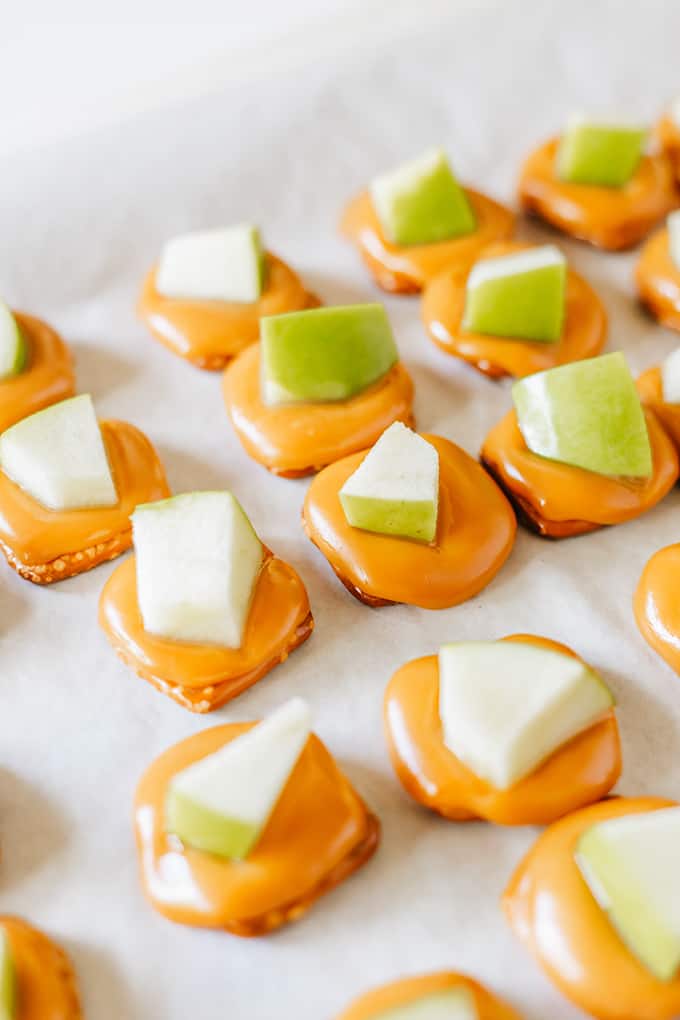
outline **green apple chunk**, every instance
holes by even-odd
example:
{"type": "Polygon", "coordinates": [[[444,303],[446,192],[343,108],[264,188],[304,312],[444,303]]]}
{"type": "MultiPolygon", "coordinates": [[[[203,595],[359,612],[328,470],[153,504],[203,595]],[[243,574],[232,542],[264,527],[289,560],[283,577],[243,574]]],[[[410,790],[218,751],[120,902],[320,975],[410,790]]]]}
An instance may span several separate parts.
{"type": "Polygon", "coordinates": [[[580,838],[576,851],[576,861],[590,890],[625,944],[644,966],[661,981],[670,981],[677,976],[680,966],[680,808],[675,807],[616,817],[591,826],[580,838]]]}
{"type": "Polygon", "coordinates": [[[26,365],[27,349],[26,343],[18,323],[10,309],[5,303],[0,301],[0,380],[14,376],[20,373],[26,365]]]}
{"type": "Polygon", "coordinates": [[[670,257],[675,267],[680,271],[680,210],[676,210],[667,217],[667,224],[669,239],[669,249],[670,257]]]}
{"type": "Polygon", "coordinates": [[[382,435],[340,490],[339,496],[348,524],[372,532],[401,536],[430,543],[436,535],[439,489],[439,459],[436,447],[399,422],[395,422],[382,435]]]}
{"type": "Polygon", "coordinates": [[[263,559],[263,547],[242,507],[229,491],[187,493],[154,503],[138,506],[132,516],[136,566],[138,600],[144,626],[148,632],[172,640],[237,648],[241,646],[252,600],[263,559]]]}
{"type": "Polygon", "coordinates": [[[117,505],[118,499],[99,425],[90,395],[82,395],[56,403],[22,420],[0,435],[0,467],[10,478],[33,498],[50,510],[64,511],[117,505]]]}
{"type": "Polygon", "coordinates": [[[464,331],[550,343],[560,340],[564,320],[567,267],[565,256],[553,244],[542,247],[489,259],[482,259],[475,264],[467,280],[465,308],[462,324],[464,331]]]}
{"type": "Polygon", "coordinates": [[[675,349],[664,361],[661,366],[662,392],[664,401],[671,404],[680,404],[680,347],[675,349]]]}
{"type": "Polygon", "coordinates": [[[613,705],[612,695],[600,677],[582,662],[572,656],[527,643],[493,642],[462,642],[443,645],[439,655],[439,707],[445,745],[474,773],[498,789],[507,789],[528,775],[566,742],[598,721],[613,705]]]}
{"type": "Polygon", "coordinates": [[[636,388],[623,354],[617,352],[539,372],[516,382],[512,390],[519,426],[527,447],[537,455],[610,477],[649,477],[653,467],[650,443],[644,414],[636,388]]]}
{"type": "Polygon", "coordinates": [[[571,183],[615,188],[624,186],[633,176],[642,157],[647,134],[646,128],[640,126],[593,121],[579,115],[570,118],[560,142],[556,162],[558,175],[563,181],[571,183]]]}
{"type": "Polygon", "coordinates": [[[17,999],[16,976],[6,929],[0,927],[0,1020],[15,1020],[17,1013],[17,999]]]}
{"type": "Polygon", "coordinates": [[[479,1015],[472,994],[468,988],[461,986],[426,995],[405,1005],[391,1008],[376,1014],[374,1020],[478,1020],[479,1015]]]}
{"type": "Polygon", "coordinates": [[[294,697],[267,718],[217,751],[176,774],[170,783],[166,804],[166,829],[191,847],[235,860],[244,859],[257,843],[308,740],[311,722],[310,710],[302,699],[294,697]]]}
{"type": "Polygon", "coordinates": [[[297,402],[320,402],[346,400],[384,376],[399,358],[391,327],[384,307],[378,303],[348,306],[325,307],[264,317],[260,325],[262,360],[262,398],[269,405],[297,402]]]}
{"type": "Polygon", "coordinates": [[[254,302],[260,297],[264,286],[265,262],[260,235],[257,228],[247,223],[233,227],[196,232],[173,238],[164,245],[156,274],[156,287],[159,293],[172,298],[217,300],[244,303],[254,302]]]}
{"type": "Polygon", "coordinates": [[[468,234],[476,230],[476,218],[464,190],[455,178],[445,153],[440,149],[432,149],[423,153],[420,157],[376,178],[371,185],[372,202],[386,237],[392,242],[404,246],[433,243],[468,234]]]}

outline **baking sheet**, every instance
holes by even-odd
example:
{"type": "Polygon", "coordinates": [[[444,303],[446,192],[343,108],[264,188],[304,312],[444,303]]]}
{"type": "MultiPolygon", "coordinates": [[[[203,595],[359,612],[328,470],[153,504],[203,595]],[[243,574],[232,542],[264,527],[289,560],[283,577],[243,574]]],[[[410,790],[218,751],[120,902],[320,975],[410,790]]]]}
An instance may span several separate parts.
{"type": "MultiPolygon", "coordinates": [[[[680,795],[680,682],[645,645],[632,622],[631,595],[643,565],[656,549],[680,537],[678,491],[636,523],[553,545],[521,533],[511,558],[491,587],[463,606],[437,613],[400,606],[372,611],[351,598],[302,534],[298,514],[307,483],[277,480],[249,461],[233,435],[222,405],[218,376],[194,370],[151,341],[133,313],[141,277],[166,237],[187,229],[251,219],[262,224],[268,244],[301,271],[308,286],[330,303],[382,299],[334,228],[343,202],[375,173],[435,142],[446,145],[462,178],[510,202],[520,159],[575,107],[624,108],[648,120],[680,86],[677,70],[680,9],[669,4],[550,3],[488,6],[421,27],[400,43],[380,44],[324,67],[311,53],[306,67],[53,148],[36,150],[5,163],[0,174],[0,289],[11,303],[49,319],[74,346],[80,390],[93,393],[100,415],[128,419],[147,431],[164,460],[173,490],[233,486],[265,541],[297,567],[307,584],[317,625],[312,639],[250,692],[208,718],[192,716],[136,678],[118,661],[97,626],[97,598],[113,564],[44,591],[0,570],[0,911],[24,914],[58,938],[74,956],[89,1020],[330,1019],[364,988],[410,973],[447,966],[466,970],[510,998],[529,1019],[574,1020],[579,1014],[559,997],[508,931],[498,906],[499,893],[536,831],[445,823],[409,802],[389,768],[381,727],[382,691],[393,670],[409,658],[432,652],[445,640],[532,631],[566,642],[602,670],[618,696],[625,760],[621,792],[680,795]],[[317,729],[384,824],[383,845],[373,862],[317,905],[304,920],[267,939],[249,941],[169,924],[147,907],[138,884],[130,818],[133,789],[144,767],[171,743],[227,719],[256,718],[295,693],[310,699],[317,729]]],[[[509,388],[485,380],[435,349],[424,336],[415,298],[387,298],[402,355],[416,381],[416,412],[420,427],[452,438],[472,453],[509,405],[509,388]]],[[[624,349],[636,371],[659,360],[678,340],[640,313],[632,295],[632,255],[605,256],[565,241],[567,254],[603,295],[610,317],[610,349],[624,349]]],[[[554,239],[538,226],[523,226],[527,238],[554,239]]]]}

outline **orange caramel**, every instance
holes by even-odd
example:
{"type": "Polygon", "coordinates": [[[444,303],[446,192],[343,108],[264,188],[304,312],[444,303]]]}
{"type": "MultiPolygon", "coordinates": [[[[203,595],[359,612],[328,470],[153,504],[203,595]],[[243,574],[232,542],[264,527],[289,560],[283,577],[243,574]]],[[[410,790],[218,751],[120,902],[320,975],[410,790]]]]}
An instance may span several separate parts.
{"type": "Polygon", "coordinates": [[[509,375],[516,378],[573,361],[594,356],[600,352],[605,343],[607,328],[607,316],[603,305],[596,293],[582,277],[571,269],[567,273],[565,318],[561,338],[555,343],[529,341],[513,337],[494,336],[466,331],[462,326],[465,308],[467,280],[477,260],[502,256],[529,249],[532,245],[512,241],[493,244],[479,252],[469,263],[450,266],[432,280],[425,288],[421,310],[422,320],[431,339],[443,350],[469,363],[488,376],[498,378],[509,375]]]}
{"type": "Polygon", "coordinates": [[[82,1016],[75,976],[66,954],[44,934],[17,917],[0,915],[0,926],[7,934],[17,987],[17,1011],[16,1020],[81,1020],[82,1016]]]}
{"type": "Polygon", "coordinates": [[[380,1020],[384,1012],[415,1003],[424,997],[462,987],[467,988],[471,994],[479,1020],[521,1020],[520,1014],[499,999],[477,982],[463,975],[451,972],[440,972],[401,980],[373,990],[362,996],[338,1016],[336,1020],[380,1020]]]}
{"type": "Polygon", "coordinates": [[[75,380],[70,352],[58,334],[48,325],[39,319],[21,312],[13,311],[27,347],[27,357],[25,367],[16,375],[0,380],[0,433],[23,418],[57,402],[72,396],[75,392],[75,380]]]}
{"type": "Polygon", "coordinates": [[[634,612],[639,629],[646,640],[676,673],[680,674],[680,600],[677,595],[680,590],[680,544],[673,544],[658,551],[650,559],[644,569],[634,596],[634,612]]]}
{"type": "Polygon", "coordinates": [[[635,277],[640,299],[660,323],[670,328],[680,330],[680,271],[671,258],[669,243],[669,232],[667,228],[661,228],[647,241],[643,248],[635,270],[635,277]]]}
{"type": "Polygon", "coordinates": [[[351,201],[343,215],[340,227],[342,233],[355,243],[364,262],[378,285],[388,292],[411,293],[420,291],[426,283],[447,266],[471,261],[480,250],[492,242],[510,238],[514,230],[515,216],[510,210],[481,193],[466,188],[466,194],[474,212],[477,223],[476,229],[469,234],[432,244],[400,246],[389,241],[384,234],[368,191],[363,192],[351,201]]]}

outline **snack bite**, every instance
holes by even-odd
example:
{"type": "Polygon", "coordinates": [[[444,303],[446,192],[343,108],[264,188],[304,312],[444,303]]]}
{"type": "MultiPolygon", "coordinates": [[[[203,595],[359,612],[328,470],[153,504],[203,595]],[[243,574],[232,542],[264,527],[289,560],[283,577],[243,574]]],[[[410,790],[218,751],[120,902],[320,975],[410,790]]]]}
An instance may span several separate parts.
{"type": "Polygon", "coordinates": [[[636,384],[642,402],[660,421],[678,450],[680,450],[680,348],[676,348],[661,364],[648,369],[639,376],[636,384]]]}
{"type": "Polygon", "coordinates": [[[661,501],[678,478],[678,458],[672,442],[652,412],[644,411],[623,354],[613,353],[540,372],[515,382],[512,393],[515,407],[488,435],[481,452],[481,462],[507,494],[524,525],[545,537],[562,538],[587,532],[635,518],[661,501]]]}
{"type": "Polygon", "coordinates": [[[316,900],[361,867],[376,852],[380,826],[311,729],[311,714],[305,702],[295,697],[259,723],[232,723],[202,731],[169,749],[149,767],[138,787],[135,804],[135,825],[142,881],[147,897],[158,912],[176,923],[222,929],[241,936],[263,935],[303,915],[316,900]]]}
{"type": "Polygon", "coordinates": [[[262,544],[241,506],[229,491],[187,493],[137,508],[132,517],[135,554],[112,573],[100,596],[99,621],[118,656],[138,675],[191,711],[202,713],[217,708],[257,682],[311,635],[313,620],[306,590],[297,573],[262,544]]]}
{"type": "Polygon", "coordinates": [[[511,551],[516,531],[515,517],[505,497],[472,458],[450,441],[438,436],[416,434],[399,422],[385,431],[373,448],[357,453],[325,468],[310,484],[303,507],[303,526],[309,539],[319,548],[342,583],[356,598],[372,607],[404,602],[430,609],[446,608],[468,599],[485,587],[500,569],[511,551]]]}
{"type": "Polygon", "coordinates": [[[665,226],[655,233],[644,246],[634,272],[640,300],[657,320],[667,327],[680,330],[680,209],[670,214],[667,218],[665,226]]]}
{"type": "Polygon", "coordinates": [[[459,822],[480,818],[503,825],[546,824],[605,796],[614,786],[621,772],[621,751],[613,697],[600,676],[569,649],[548,639],[527,635],[517,635],[498,641],[458,642],[442,646],[438,656],[431,655],[408,662],[394,674],[385,692],[384,717],[391,762],[402,785],[415,800],[446,818],[459,822]]]}
{"type": "Polygon", "coordinates": [[[224,373],[223,394],[233,426],[247,453],[274,474],[294,478],[319,471],[322,467],[369,445],[394,421],[412,422],[413,382],[401,362],[386,312],[379,303],[322,308],[266,318],[261,322],[261,341],[240,355],[224,373]]]}
{"type": "Polygon", "coordinates": [[[470,260],[474,254],[493,241],[510,238],[514,227],[514,214],[483,194],[462,187],[456,178],[445,153],[437,148],[427,151],[412,161],[374,179],[369,189],[356,197],[348,206],[341,221],[341,231],[357,246],[360,255],[377,284],[387,291],[410,293],[420,291],[429,280],[447,265],[470,260]]]}
{"type": "Polygon", "coordinates": [[[132,425],[114,420],[98,423],[90,395],[80,395],[50,406],[18,422],[0,435],[0,548],[11,566],[24,578],[38,584],[47,584],[78,574],[122,554],[131,544],[130,514],[138,503],[166,497],[168,489],[162,466],[150,441],[132,425]]]}
{"type": "Polygon", "coordinates": [[[358,998],[336,1020],[521,1020],[518,1013],[473,979],[454,972],[444,971],[400,980],[375,989],[358,998]]]}
{"type": "Polygon", "coordinates": [[[628,1020],[633,1017],[649,1020],[673,1020],[680,1010],[680,925],[677,906],[679,898],[677,862],[680,856],[680,810],[674,802],[656,798],[614,798],[586,808],[559,821],[542,833],[515,873],[503,896],[504,911],[513,929],[558,989],[588,1015],[604,1020],[628,1020]]]}
{"type": "Polygon", "coordinates": [[[465,361],[493,379],[508,376],[521,377],[537,371],[598,354],[605,343],[607,324],[606,313],[600,299],[584,279],[568,267],[564,255],[553,245],[533,246],[520,242],[506,241],[487,246],[471,260],[445,268],[426,285],[423,295],[421,315],[429,336],[440,349],[465,361]]]}
{"type": "Polygon", "coordinates": [[[540,217],[564,233],[612,251],[628,248],[638,243],[677,203],[671,164],[663,153],[645,154],[646,131],[643,126],[588,118],[582,115],[574,115],[569,120],[561,136],[550,140],[530,155],[522,170],[519,185],[519,198],[525,210],[540,217]]]}
{"type": "Polygon", "coordinates": [[[5,915],[0,917],[0,1017],[5,1020],[83,1020],[75,974],[66,953],[44,934],[18,917],[5,915]]]}
{"type": "Polygon", "coordinates": [[[318,299],[307,291],[296,273],[280,259],[263,248],[259,230],[252,223],[196,232],[175,237],[165,244],[158,263],[145,278],[137,311],[157,340],[174,353],[202,369],[220,370],[238,353],[258,339],[259,321],[264,316],[318,306],[318,299]]]}

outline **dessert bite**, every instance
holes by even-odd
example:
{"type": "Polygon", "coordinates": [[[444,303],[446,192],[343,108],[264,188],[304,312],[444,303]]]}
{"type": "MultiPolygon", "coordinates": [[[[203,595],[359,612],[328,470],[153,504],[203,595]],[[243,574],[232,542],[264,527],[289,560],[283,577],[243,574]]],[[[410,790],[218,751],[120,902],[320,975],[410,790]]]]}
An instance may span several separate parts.
{"type": "Polygon", "coordinates": [[[297,573],[262,544],[240,504],[229,491],[187,493],[136,508],[132,518],[135,555],[121,564],[110,576],[102,592],[99,607],[99,621],[120,658],[142,678],[189,710],[202,713],[215,709],[257,682],[311,635],[313,620],[305,587],[297,573]]]}
{"type": "Polygon", "coordinates": [[[442,350],[465,361],[492,378],[521,377],[537,371],[598,354],[606,340],[607,316],[600,299],[584,279],[568,267],[565,256],[553,245],[536,246],[510,241],[490,245],[469,262],[448,267],[427,284],[423,294],[421,315],[429,336],[442,350]]]}
{"type": "Polygon", "coordinates": [[[657,320],[667,327],[680,330],[680,209],[668,215],[665,226],[654,234],[646,243],[643,248],[635,270],[635,277],[640,300],[657,320]]]}
{"type": "Polygon", "coordinates": [[[140,781],[135,800],[135,825],[142,881],[148,899],[157,911],[169,919],[182,924],[223,929],[239,936],[263,935],[303,915],[315,901],[363,865],[377,850],[380,824],[363,803],[320,740],[311,731],[310,709],[303,700],[295,697],[259,723],[231,723],[202,731],[172,747],[153,763],[140,781]]]}
{"type": "Polygon", "coordinates": [[[82,1014],[75,974],[66,953],[40,931],[17,917],[0,915],[0,1019],[5,1020],[82,1020],[82,1014]]]}
{"type": "Polygon", "coordinates": [[[47,584],[73,576],[120,555],[131,545],[131,528],[129,516],[137,504],[169,495],[163,469],[151,442],[134,426],[120,421],[97,421],[90,395],[81,395],[54,404],[18,422],[0,434],[0,548],[11,566],[23,577],[37,584],[47,584]]]}
{"type": "Polygon", "coordinates": [[[599,675],[568,648],[548,639],[526,635],[516,635],[499,641],[458,642],[442,646],[438,654],[409,661],[394,674],[386,690],[384,711],[387,740],[392,764],[403,786],[417,801],[446,818],[460,822],[480,818],[503,825],[546,824],[605,796],[614,786],[621,772],[621,753],[613,696],[599,675]]]}
{"type": "Polygon", "coordinates": [[[657,123],[655,132],[657,141],[670,160],[674,170],[677,182],[680,183],[680,95],[671,102],[668,108],[657,123]]]}
{"type": "Polygon", "coordinates": [[[264,250],[258,229],[248,224],[191,233],[173,238],[165,244],[158,263],[145,278],[137,311],[157,340],[174,353],[202,369],[220,370],[238,353],[258,339],[260,319],[265,316],[317,306],[319,300],[307,291],[296,273],[279,258],[264,250]]]}
{"type": "Polygon", "coordinates": [[[356,999],[336,1020],[521,1020],[520,1015],[506,1003],[502,1001],[473,979],[457,973],[444,971],[400,980],[373,990],[356,999]]]}
{"type": "Polygon", "coordinates": [[[433,610],[448,607],[470,598],[487,585],[503,565],[513,546],[516,528],[514,513],[502,493],[475,461],[460,448],[442,437],[416,434],[399,422],[387,429],[371,449],[352,455],[324,469],[310,484],[303,507],[303,525],[308,538],[319,548],[340,580],[356,598],[372,607],[404,602],[433,610]]]}
{"type": "Polygon", "coordinates": [[[488,434],[481,452],[482,463],[507,494],[523,524],[544,537],[563,538],[633,519],[648,510],[665,496],[677,480],[679,467],[675,447],[654,414],[644,410],[623,354],[613,353],[540,372],[515,382],[512,390],[514,409],[488,434]]]}
{"type": "Polygon", "coordinates": [[[263,318],[260,343],[243,352],[224,373],[223,396],[234,428],[247,453],[273,473],[294,479],[318,471],[324,466],[370,445],[394,420],[412,424],[413,384],[399,356],[385,308],[378,304],[329,307],[263,318]]]}
{"type": "Polygon", "coordinates": [[[517,870],[505,892],[502,905],[515,932],[561,992],[587,1014],[603,1020],[628,1020],[634,1016],[651,1020],[672,1020],[680,1011],[680,878],[677,865],[680,855],[680,808],[672,802],[656,798],[615,798],[578,811],[552,825],[538,839],[517,870]]]}
{"type": "Polygon", "coordinates": [[[532,153],[523,167],[519,184],[519,198],[525,210],[538,216],[565,233],[608,250],[621,250],[635,245],[647,235],[652,227],[678,204],[670,162],[663,153],[645,154],[647,130],[639,125],[611,122],[575,115],[570,118],[561,136],[551,140],[532,153]]]}
{"type": "Polygon", "coordinates": [[[445,153],[440,149],[430,149],[415,159],[374,179],[369,189],[356,197],[348,206],[341,221],[341,231],[357,246],[360,255],[377,284],[386,291],[408,293],[420,291],[427,282],[446,266],[471,260],[477,252],[493,241],[510,238],[514,228],[514,213],[480,193],[462,187],[455,176],[445,153]]]}
{"type": "Polygon", "coordinates": [[[34,317],[13,310],[0,300],[0,433],[23,418],[72,395],[76,390],[71,355],[58,334],[49,325],[34,317]]]}
{"type": "Polygon", "coordinates": [[[648,643],[676,673],[680,674],[680,606],[677,595],[680,584],[680,544],[672,544],[656,552],[648,561],[640,578],[634,597],[634,613],[639,630],[648,643]]]}
{"type": "Polygon", "coordinates": [[[654,366],[642,373],[637,380],[637,388],[644,406],[653,412],[655,416],[659,419],[678,450],[680,450],[680,348],[676,348],[660,365],[654,366]]]}

